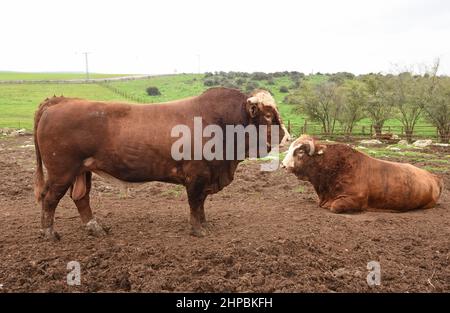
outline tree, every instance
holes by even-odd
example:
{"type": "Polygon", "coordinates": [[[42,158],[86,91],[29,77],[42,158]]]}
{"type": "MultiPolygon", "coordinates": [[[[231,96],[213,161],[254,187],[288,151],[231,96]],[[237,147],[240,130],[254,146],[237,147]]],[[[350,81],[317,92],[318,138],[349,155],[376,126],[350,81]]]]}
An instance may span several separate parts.
{"type": "Polygon", "coordinates": [[[427,120],[433,124],[437,128],[440,142],[445,143],[449,143],[450,139],[450,79],[447,77],[443,78],[434,78],[433,87],[430,93],[430,97],[424,106],[425,116],[427,120]]]}
{"type": "Polygon", "coordinates": [[[408,142],[411,143],[414,129],[423,112],[425,103],[429,97],[429,84],[430,78],[425,77],[418,75],[413,76],[410,72],[404,72],[392,77],[388,80],[388,84],[391,85],[392,92],[391,95],[393,104],[398,110],[397,115],[404,128],[405,135],[408,142]]]}
{"type": "Polygon", "coordinates": [[[350,134],[352,133],[354,125],[359,121],[365,116],[364,112],[363,107],[367,102],[368,98],[367,88],[365,84],[360,81],[354,80],[348,80],[339,88],[339,92],[342,100],[341,105],[337,119],[343,127],[345,133],[350,134]]]}
{"type": "Polygon", "coordinates": [[[324,133],[331,134],[334,132],[336,122],[340,107],[341,101],[337,85],[331,82],[325,82],[317,85],[303,84],[299,90],[289,99],[299,105],[299,109],[309,116],[308,117],[314,121],[319,121],[322,125],[324,133]]]}
{"type": "Polygon", "coordinates": [[[362,79],[366,84],[368,96],[367,100],[364,106],[364,109],[371,120],[374,129],[377,137],[381,137],[382,129],[386,120],[390,118],[393,110],[392,101],[391,92],[385,82],[386,78],[379,74],[371,74],[362,77],[362,79]]]}
{"type": "Polygon", "coordinates": [[[345,72],[339,72],[330,75],[329,81],[336,83],[337,85],[341,85],[347,81],[348,80],[353,80],[355,77],[355,75],[351,73],[345,72]]]}

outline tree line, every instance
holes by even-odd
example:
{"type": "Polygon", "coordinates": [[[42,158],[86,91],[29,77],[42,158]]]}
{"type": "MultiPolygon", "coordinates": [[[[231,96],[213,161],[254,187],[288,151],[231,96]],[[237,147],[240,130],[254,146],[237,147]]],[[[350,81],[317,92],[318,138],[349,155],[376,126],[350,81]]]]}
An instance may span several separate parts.
{"type": "Polygon", "coordinates": [[[411,71],[402,71],[397,74],[368,74],[356,76],[350,73],[339,73],[330,75],[328,80],[318,83],[304,81],[286,97],[285,102],[296,105],[298,111],[304,113],[311,119],[320,123],[325,133],[332,134],[335,130],[338,122],[347,134],[351,134],[356,123],[364,118],[369,118],[377,136],[380,137],[384,123],[389,119],[396,118],[402,123],[407,142],[411,142],[415,127],[420,119],[425,119],[438,129],[439,141],[448,143],[450,138],[450,78],[446,76],[437,76],[439,61],[437,63],[422,74],[416,74],[411,71]]]}

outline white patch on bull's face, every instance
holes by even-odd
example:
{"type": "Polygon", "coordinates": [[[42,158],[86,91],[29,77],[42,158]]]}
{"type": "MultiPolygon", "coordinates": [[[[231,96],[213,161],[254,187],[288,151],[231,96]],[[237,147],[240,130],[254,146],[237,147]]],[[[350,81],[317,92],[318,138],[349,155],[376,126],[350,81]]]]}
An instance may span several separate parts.
{"type": "Polygon", "coordinates": [[[286,168],[288,171],[292,171],[295,166],[295,159],[294,154],[295,150],[301,146],[303,144],[298,142],[293,142],[290,146],[286,155],[282,162],[282,166],[286,168]]]}
{"type": "MultiPolygon", "coordinates": [[[[313,156],[315,152],[315,146],[313,140],[310,136],[306,135],[302,135],[290,145],[290,146],[285,157],[282,162],[282,167],[286,168],[288,171],[292,172],[295,166],[295,160],[296,156],[294,155],[295,151],[303,145],[309,145],[309,156],[313,156]]],[[[302,159],[304,152],[302,149],[299,153],[298,157],[302,159]]],[[[323,154],[323,151],[320,153],[319,154],[323,154]]]]}
{"type": "MultiPolygon", "coordinates": [[[[253,96],[247,99],[248,102],[256,104],[263,107],[269,107],[275,110],[279,116],[279,111],[275,100],[269,92],[265,90],[258,90],[253,96]]],[[[280,146],[282,146],[287,142],[291,140],[291,136],[283,123],[281,123],[280,127],[282,128],[284,132],[284,136],[280,142],[280,146]]],[[[259,108],[262,109],[261,107],[259,108]]]]}

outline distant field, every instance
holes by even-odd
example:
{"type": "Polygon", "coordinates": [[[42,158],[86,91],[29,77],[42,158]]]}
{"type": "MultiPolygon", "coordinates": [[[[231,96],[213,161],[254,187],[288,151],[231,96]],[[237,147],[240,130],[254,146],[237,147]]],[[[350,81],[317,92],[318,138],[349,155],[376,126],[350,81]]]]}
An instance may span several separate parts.
{"type": "MultiPolygon", "coordinates": [[[[46,98],[55,95],[63,95],[69,97],[76,97],[97,100],[103,100],[108,101],[112,100],[130,102],[129,100],[98,84],[58,84],[0,84],[0,128],[4,127],[32,129],[34,113],[39,104],[46,98]]],[[[129,94],[134,95],[138,95],[149,102],[156,102],[167,101],[199,94],[206,89],[203,85],[202,79],[202,75],[193,75],[182,74],[174,76],[164,76],[147,79],[132,81],[127,81],[111,83],[115,87],[125,91],[129,94]],[[151,85],[158,87],[163,95],[158,97],[150,97],[145,92],[145,88],[151,85]]]]}
{"type": "MultiPolygon", "coordinates": [[[[58,84],[0,84],[0,127],[7,127],[32,129],[33,123],[33,115],[37,107],[45,98],[55,95],[63,95],[69,97],[76,97],[97,100],[114,100],[128,102],[133,102],[119,93],[98,84],[58,84]]],[[[149,103],[162,102],[198,95],[208,88],[203,85],[203,74],[179,74],[177,75],[158,76],[147,79],[113,82],[108,83],[111,87],[143,102],[149,103]],[[149,86],[156,86],[162,94],[158,96],[147,96],[145,89],[149,86]]],[[[297,135],[301,132],[301,128],[304,124],[305,116],[296,112],[294,105],[284,104],[283,100],[287,94],[279,92],[280,86],[289,86],[293,83],[289,77],[274,78],[274,85],[268,85],[266,81],[259,82],[261,88],[271,90],[280,108],[281,114],[286,124],[290,120],[293,134],[297,135]]],[[[83,78],[83,74],[69,73],[12,73],[0,72],[0,79],[23,79],[27,77],[31,79],[58,79],[83,78]]],[[[416,131],[419,136],[435,136],[435,129],[429,126],[428,122],[421,120],[416,131]]],[[[383,131],[388,131],[388,126],[392,127],[391,131],[398,134],[401,130],[401,123],[397,120],[393,119],[386,122],[386,127],[383,131]]],[[[370,120],[364,119],[355,128],[355,132],[360,133],[363,125],[367,134],[370,129],[370,120]]],[[[314,134],[318,133],[322,130],[318,124],[308,121],[308,132],[314,134]]],[[[324,76],[312,75],[306,79],[317,82],[324,80],[324,76]]],[[[93,74],[99,77],[108,77],[123,76],[119,74],[93,74]]]]}
{"type": "MultiPolygon", "coordinates": [[[[0,80],[55,80],[78,79],[82,79],[86,78],[86,73],[57,72],[50,72],[34,73],[18,72],[0,71],[0,80]]],[[[107,78],[125,76],[129,76],[129,74],[108,74],[90,73],[89,76],[91,78],[107,78]]]]}

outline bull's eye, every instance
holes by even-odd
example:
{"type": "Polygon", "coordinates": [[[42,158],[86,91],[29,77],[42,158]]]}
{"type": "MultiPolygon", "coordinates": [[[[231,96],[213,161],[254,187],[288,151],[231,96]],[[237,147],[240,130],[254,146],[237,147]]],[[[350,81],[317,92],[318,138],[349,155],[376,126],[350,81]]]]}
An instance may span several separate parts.
{"type": "Polygon", "coordinates": [[[272,114],[271,113],[267,113],[266,112],[265,117],[267,120],[271,120],[272,118],[272,114]]]}

